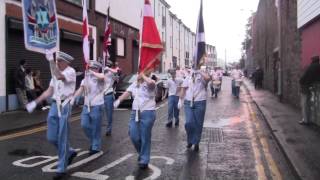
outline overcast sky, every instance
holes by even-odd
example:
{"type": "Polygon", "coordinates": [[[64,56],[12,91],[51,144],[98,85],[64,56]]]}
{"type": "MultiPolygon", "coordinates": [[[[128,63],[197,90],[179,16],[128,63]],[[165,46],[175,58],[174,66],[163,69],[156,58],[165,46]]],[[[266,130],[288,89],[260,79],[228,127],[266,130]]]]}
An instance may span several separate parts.
{"type": "MultiPolygon", "coordinates": [[[[258,3],[258,0],[203,0],[203,11],[206,40],[206,43],[213,45],[217,47],[218,58],[225,59],[225,48],[228,62],[237,61],[241,58],[241,43],[245,36],[245,26],[249,17],[250,17],[251,13],[256,11],[258,3]]],[[[200,5],[200,0],[166,0],[171,6],[170,10],[175,14],[194,32],[196,32],[196,28],[198,13],[200,5]]]]}

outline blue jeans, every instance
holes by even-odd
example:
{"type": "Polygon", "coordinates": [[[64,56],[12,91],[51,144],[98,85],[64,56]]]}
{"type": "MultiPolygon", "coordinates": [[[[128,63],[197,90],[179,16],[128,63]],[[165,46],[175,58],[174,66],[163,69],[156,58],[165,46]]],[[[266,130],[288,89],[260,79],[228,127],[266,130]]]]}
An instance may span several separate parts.
{"type": "Polygon", "coordinates": [[[190,105],[191,102],[186,100],[184,103],[185,115],[186,120],[185,124],[185,128],[187,135],[187,143],[190,144],[198,144],[200,143],[203,126],[206,108],[206,100],[202,101],[195,101],[192,108],[190,105]]]}
{"type": "Polygon", "coordinates": [[[90,108],[90,112],[88,112],[88,108],[87,106],[83,106],[83,109],[81,115],[81,125],[86,135],[90,141],[90,149],[93,150],[97,150],[97,151],[101,150],[101,129],[102,109],[103,105],[98,105],[96,106],[91,106],[90,108]]]}
{"type": "Polygon", "coordinates": [[[114,108],[113,105],[114,101],[114,97],[112,93],[111,95],[105,95],[104,97],[104,101],[105,111],[107,118],[107,128],[106,132],[107,132],[111,133],[112,129],[113,113],[114,108]]]}
{"type": "Polygon", "coordinates": [[[236,86],[235,84],[235,80],[232,80],[232,94],[237,97],[239,97],[240,90],[240,86],[236,86]]]}
{"type": "Polygon", "coordinates": [[[58,114],[57,106],[56,102],[52,102],[50,110],[47,119],[47,127],[48,125],[47,134],[47,138],[49,142],[55,146],[58,150],[58,159],[57,172],[61,172],[59,173],[65,172],[68,164],[68,159],[70,156],[74,151],[70,146],[69,143],[69,125],[68,120],[70,116],[71,112],[71,107],[68,103],[64,108],[61,109],[61,116],[59,119],[58,114]]]}
{"type": "Polygon", "coordinates": [[[136,112],[134,109],[131,113],[130,117],[129,128],[129,135],[134,146],[139,155],[139,156],[138,160],[140,164],[148,164],[150,160],[151,142],[151,138],[153,125],[156,118],[156,115],[155,110],[148,110],[141,112],[139,118],[139,122],[136,122],[135,119],[136,112]]]}
{"type": "Polygon", "coordinates": [[[175,118],[176,122],[179,122],[179,110],[178,108],[179,96],[178,96],[173,95],[168,97],[168,122],[172,122],[173,118],[175,118]]]}

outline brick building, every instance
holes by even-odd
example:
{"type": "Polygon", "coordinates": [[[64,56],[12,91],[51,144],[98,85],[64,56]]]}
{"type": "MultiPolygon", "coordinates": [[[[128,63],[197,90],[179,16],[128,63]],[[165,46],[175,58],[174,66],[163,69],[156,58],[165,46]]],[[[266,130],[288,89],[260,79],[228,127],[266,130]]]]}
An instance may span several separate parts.
{"type": "MultiPolygon", "coordinates": [[[[14,87],[14,74],[15,70],[18,66],[19,61],[23,58],[27,60],[27,67],[32,69],[41,71],[41,77],[44,87],[47,87],[51,76],[48,63],[43,54],[36,53],[26,50],[24,46],[21,1],[15,0],[9,0],[5,1],[0,1],[0,10],[2,19],[0,21],[1,26],[0,41],[1,52],[0,59],[0,68],[1,66],[0,76],[5,78],[0,79],[0,112],[17,109],[18,105],[14,87]]],[[[58,0],[56,1],[60,34],[60,50],[67,52],[75,58],[72,66],[83,70],[82,39],[82,9],[81,0],[58,0]]],[[[117,61],[125,74],[129,74],[136,71],[137,67],[133,65],[138,63],[138,29],[119,20],[113,18],[111,13],[111,25],[113,30],[112,34],[111,61],[117,61]]],[[[102,2],[106,5],[106,1],[87,0],[88,13],[89,19],[89,29],[90,33],[89,37],[90,45],[90,59],[96,59],[102,56],[102,45],[105,26],[106,12],[102,12],[99,7],[102,2]]]]}
{"type": "Polygon", "coordinates": [[[264,72],[264,80],[263,84],[265,88],[278,95],[279,95],[280,99],[295,106],[299,106],[299,86],[298,82],[301,71],[299,54],[300,52],[300,41],[297,26],[297,0],[287,1],[281,0],[277,1],[273,0],[260,0],[254,21],[252,45],[253,47],[252,55],[256,65],[260,66],[264,72]]]}

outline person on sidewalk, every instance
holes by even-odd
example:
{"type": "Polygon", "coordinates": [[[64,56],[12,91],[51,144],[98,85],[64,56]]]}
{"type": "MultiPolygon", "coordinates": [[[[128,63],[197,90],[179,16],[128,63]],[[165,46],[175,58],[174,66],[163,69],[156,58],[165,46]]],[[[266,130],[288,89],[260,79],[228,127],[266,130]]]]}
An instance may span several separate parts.
{"type": "Polygon", "coordinates": [[[108,136],[110,136],[112,132],[113,113],[114,107],[113,108],[114,98],[114,90],[113,86],[115,81],[115,76],[118,72],[119,71],[111,68],[112,64],[113,63],[109,60],[107,60],[106,66],[104,69],[105,86],[104,93],[104,104],[107,121],[107,127],[105,135],[108,136]]]}
{"type": "Polygon", "coordinates": [[[122,101],[130,96],[130,95],[134,97],[134,100],[132,106],[132,111],[130,116],[129,129],[129,135],[134,146],[138,154],[139,154],[138,159],[139,167],[142,169],[147,169],[150,160],[151,142],[152,130],[156,116],[155,108],[156,108],[155,96],[156,86],[155,82],[149,77],[152,70],[148,70],[147,72],[143,72],[138,75],[138,80],[131,84],[124,94],[119,97],[114,103],[114,107],[118,107],[118,106],[122,101]]]}
{"type": "Polygon", "coordinates": [[[176,77],[176,70],[172,69],[167,72],[171,75],[171,78],[166,81],[165,84],[165,88],[168,88],[169,95],[168,100],[168,121],[166,125],[168,128],[172,127],[173,119],[175,119],[175,126],[179,126],[179,111],[178,107],[179,97],[179,93],[181,88],[182,82],[183,84],[183,79],[176,77]]]}
{"type": "Polygon", "coordinates": [[[305,71],[299,81],[301,88],[301,101],[302,113],[303,119],[298,123],[303,124],[307,124],[310,122],[309,115],[310,114],[309,110],[310,104],[310,100],[309,102],[311,92],[310,91],[310,87],[316,82],[320,82],[320,71],[319,56],[316,56],[312,57],[312,62],[308,68],[305,71]]]}
{"type": "Polygon", "coordinates": [[[26,92],[28,100],[31,101],[35,100],[37,97],[36,93],[35,88],[34,82],[31,69],[27,68],[25,72],[26,72],[25,80],[26,92]]]}
{"type": "Polygon", "coordinates": [[[206,109],[207,90],[207,85],[210,80],[210,75],[202,70],[192,70],[189,76],[187,76],[182,85],[180,97],[178,105],[179,108],[183,107],[181,106],[184,101],[185,119],[185,128],[187,135],[187,147],[189,150],[194,144],[194,150],[199,152],[199,143],[200,143],[203,126],[206,109]]]}
{"type": "Polygon", "coordinates": [[[20,105],[23,106],[24,109],[25,107],[28,102],[26,93],[25,78],[26,74],[25,71],[26,61],[23,59],[21,59],[19,63],[20,66],[19,67],[16,71],[15,74],[15,88],[20,105]]]}
{"type": "Polygon", "coordinates": [[[90,141],[89,154],[92,155],[97,153],[101,151],[101,123],[103,107],[104,101],[103,94],[104,82],[104,75],[98,72],[102,66],[99,62],[91,61],[89,64],[89,72],[82,81],[80,86],[74,95],[70,103],[72,106],[74,103],[76,98],[85,92],[85,101],[81,115],[81,125],[87,137],[90,141]]]}
{"type": "Polygon", "coordinates": [[[27,104],[26,107],[29,113],[33,112],[37,105],[47,98],[52,96],[52,101],[50,110],[48,114],[47,121],[48,130],[47,131],[47,140],[51,143],[57,148],[58,152],[58,160],[57,171],[56,175],[53,179],[59,179],[63,178],[66,174],[67,167],[77,155],[76,151],[70,147],[69,142],[69,125],[68,120],[70,116],[71,112],[70,100],[75,90],[76,77],[75,70],[71,67],[69,65],[73,59],[73,57],[65,53],[61,52],[57,52],[57,63],[54,62],[53,54],[47,51],[46,58],[50,62],[53,74],[53,78],[51,79],[50,84],[47,90],[40,96],[35,100],[27,104]]]}

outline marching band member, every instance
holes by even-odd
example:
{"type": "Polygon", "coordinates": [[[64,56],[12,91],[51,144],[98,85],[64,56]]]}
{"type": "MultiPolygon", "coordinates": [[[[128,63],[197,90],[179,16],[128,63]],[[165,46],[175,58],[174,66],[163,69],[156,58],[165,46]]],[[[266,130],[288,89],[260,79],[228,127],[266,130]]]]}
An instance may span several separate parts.
{"type": "Polygon", "coordinates": [[[237,98],[239,98],[240,88],[240,84],[242,80],[243,74],[241,70],[240,70],[238,66],[236,66],[236,68],[231,72],[232,82],[232,94],[237,98]]]}
{"type": "Polygon", "coordinates": [[[211,96],[212,98],[214,94],[215,98],[217,98],[218,93],[221,83],[220,76],[221,78],[220,73],[217,69],[216,66],[212,71],[210,75],[211,75],[211,87],[210,85],[211,91],[211,96]]]}
{"type": "Polygon", "coordinates": [[[113,111],[114,109],[113,105],[114,101],[114,91],[113,86],[115,79],[115,74],[119,73],[117,69],[112,69],[111,67],[112,63],[109,59],[107,62],[107,66],[105,67],[104,68],[105,90],[104,88],[104,102],[105,110],[107,118],[107,125],[106,136],[110,136],[112,132],[113,111]]]}
{"type": "Polygon", "coordinates": [[[101,76],[99,72],[102,66],[99,62],[91,61],[89,64],[89,72],[82,81],[80,87],[76,92],[71,102],[71,106],[74,102],[74,99],[86,91],[86,95],[85,97],[83,109],[81,115],[81,125],[84,131],[90,142],[89,154],[92,155],[100,152],[101,148],[101,125],[102,113],[104,101],[102,92],[104,87],[104,76],[101,76]]]}
{"type": "Polygon", "coordinates": [[[71,112],[70,100],[75,90],[76,80],[76,75],[75,71],[72,67],[68,66],[73,59],[70,55],[62,52],[57,52],[57,60],[56,65],[53,59],[53,54],[47,51],[46,57],[50,62],[52,70],[53,76],[50,82],[48,89],[44,92],[35,100],[29,103],[26,107],[29,113],[33,112],[37,105],[52,95],[52,101],[50,110],[48,114],[47,123],[48,128],[47,133],[47,137],[48,141],[54,145],[58,150],[58,158],[57,173],[54,179],[58,179],[62,178],[65,174],[67,167],[78,154],[70,147],[69,142],[69,125],[68,120],[70,116],[71,112]]]}
{"type": "Polygon", "coordinates": [[[192,70],[190,75],[185,79],[182,85],[181,93],[178,106],[181,107],[184,99],[185,99],[184,103],[185,117],[185,127],[187,135],[187,147],[189,150],[194,144],[194,150],[199,152],[199,145],[201,138],[202,131],[205,114],[206,108],[206,102],[207,94],[206,87],[207,89],[207,84],[210,80],[210,76],[206,72],[197,70],[198,71],[192,70]]]}
{"type": "Polygon", "coordinates": [[[172,123],[174,118],[175,118],[175,126],[179,126],[179,107],[178,109],[179,95],[180,89],[183,82],[183,79],[176,77],[176,71],[174,70],[169,70],[171,77],[170,79],[166,81],[165,85],[166,89],[167,87],[169,92],[168,103],[168,121],[166,125],[166,127],[172,127],[172,123]]]}
{"type": "Polygon", "coordinates": [[[146,169],[150,160],[151,142],[152,128],[156,117],[155,106],[156,108],[155,96],[156,86],[155,81],[149,78],[151,71],[143,73],[138,74],[138,80],[131,84],[125,93],[122,95],[115,101],[114,106],[116,107],[125,99],[131,95],[135,98],[132,105],[132,111],[130,116],[129,129],[129,134],[132,142],[135,148],[139,155],[138,161],[140,169],[146,169]]]}

